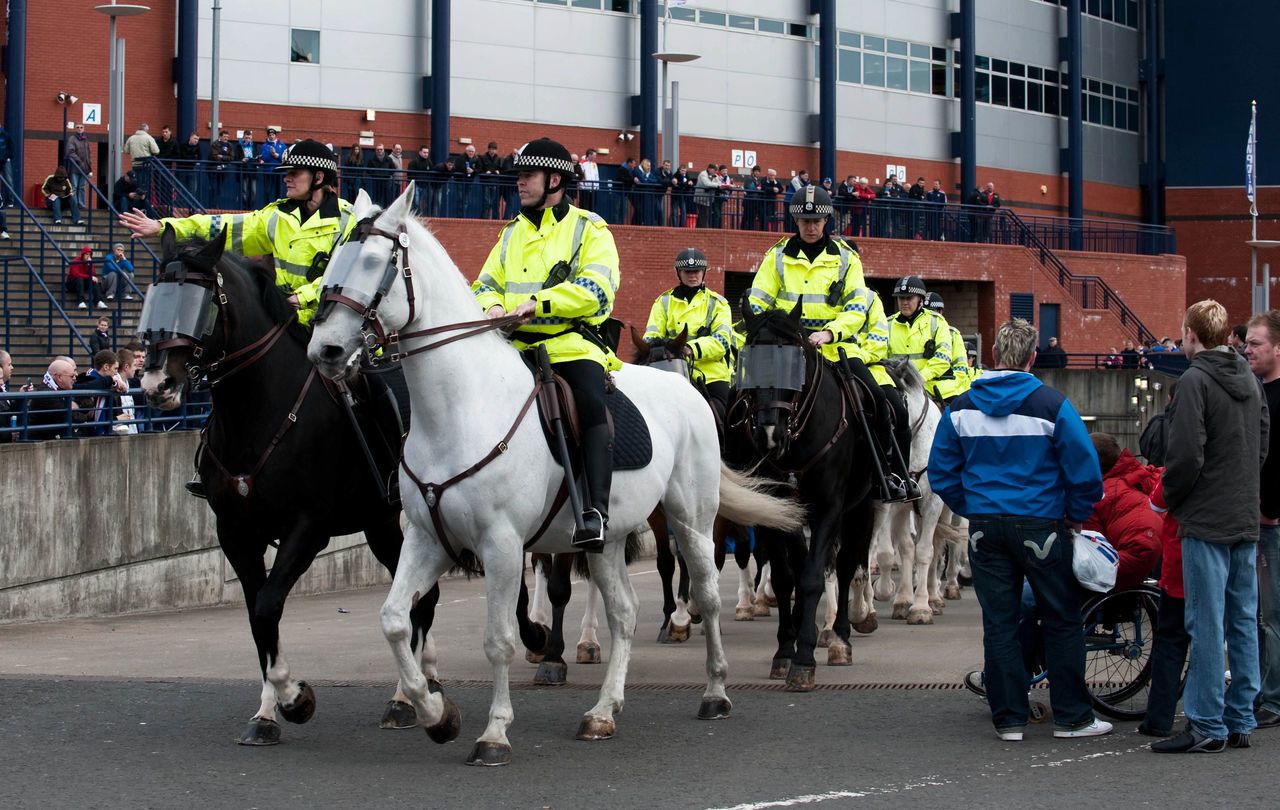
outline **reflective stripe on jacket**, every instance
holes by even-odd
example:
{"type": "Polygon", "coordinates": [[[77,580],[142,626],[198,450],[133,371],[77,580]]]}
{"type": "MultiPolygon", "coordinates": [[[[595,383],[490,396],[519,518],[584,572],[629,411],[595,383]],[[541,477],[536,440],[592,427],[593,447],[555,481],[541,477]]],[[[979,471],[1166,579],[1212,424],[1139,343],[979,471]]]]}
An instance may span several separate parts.
{"type": "Polygon", "coordinates": [[[938,394],[944,399],[949,399],[967,391],[971,383],[971,379],[966,359],[967,355],[963,339],[958,329],[950,326],[951,378],[938,380],[936,386],[938,394]]]}
{"type": "Polygon", "coordinates": [[[299,297],[298,320],[309,326],[319,300],[321,280],[319,275],[308,281],[318,254],[330,255],[343,238],[349,234],[356,224],[352,204],[334,195],[326,194],[320,208],[303,222],[300,202],[289,199],[278,200],[257,211],[240,214],[196,215],[184,218],[163,218],[161,223],[172,228],[179,240],[195,237],[212,240],[225,226],[227,234],[227,248],[247,256],[271,255],[276,269],[276,285],[299,297]]]}
{"type": "Polygon", "coordinates": [[[937,381],[951,373],[950,328],[944,318],[936,313],[925,310],[918,313],[913,321],[908,322],[898,313],[889,319],[889,357],[907,357],[919,370],[925,382],[926,390],[935,394],[937,381]],[[930,341],[934,342],[933,351],[926,356],[925,348],[930,341]]]}
{"type": "Polygon", "coordinates": [[[583,334],[579,327],[597,327],[610,316],[619,283],[619,260],[614,241],[602,217],[564,202],[540,212],[541,220],[537,225],[522,213],[505,225],[471,289],[484,311],[499,304],[509,313],[531,298],[535,303],[534,320],[519,327],[512,343],[522,350],[539,342],[546,347],[552,363],[591,358],[609,370],[621,369],[621,363],[614,354],[583,334]],[[570,270],[564,278],[552,278],[552,270],[559,261],[567,262],[570,270]],[[519,334],[548,336],[541,339],[521,340],[519,334]]]}
{"type": "Polygon", "coordinates": [[[861,358],[881,385],[892,385],[891,377],[878,365],[887,355],[888,333],[883,308],[874,292],[867,288],[858,254],[843,241],[833,239],[825,250],[811,263],[801,251],[799,237],[791,237],[778,243],[766,253],[756,273],[749,291],[749,304],[756,314],[771,309],[792,310],[797,303],[801,303],[801,325],[812,332],[831,331],[833,341],[820,347],[821,354],[829,360],[839,360],[841,347],[848,356],[861,358]]]}
{"type": "Polygon", "coordinates": [[[647,343],[676,338],[683,328],[688,330],[688,344],[693,354],[693,367],[696,374],[706,382],[728,382],[731,378],[730,356],[734,340],[729,303],[723,296],[704,287],[696,292],[690,301],[685,301],[668,290],[658,297],[653,304],[644,336],[647,343]]]}

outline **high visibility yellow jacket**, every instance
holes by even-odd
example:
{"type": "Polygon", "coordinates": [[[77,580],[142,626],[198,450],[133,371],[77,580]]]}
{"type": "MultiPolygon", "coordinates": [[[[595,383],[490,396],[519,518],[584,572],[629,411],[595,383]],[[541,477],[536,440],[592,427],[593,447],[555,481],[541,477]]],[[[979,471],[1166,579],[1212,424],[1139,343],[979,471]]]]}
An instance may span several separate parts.
{"type": "Polygon", "coordinates": [[[963,339],[958,329],[950,326],[951,379],[939,379],[936,384],[937,393],[944,399],[949,399],[963,393],[969,389],[971,381],[966,358],[967,353],[963,339]]]}
{"type": "Polygon", "coordinates": [[[919,370],[925,382],[926,389],[931,393],[936,393],[937,381],[952,374],[950,327],[942,316],[934,312],[922,309],[912,321],[906,321],[899,312],[889,319],[889,357],[907,357],[919,370]]]}
{"type": "Polygon", "coordinates": [[[730,357],[734,339],[732,332],[730,305],[724,297],[704,287],[695,292],[689,301],[677,294],[675,289],[667,291],[655,299],[643,338],[650,343],[677,337],[683,329],[687,329],[688,338],[687,345],[692,351],[694,376],[706,382],[728,382],[731,378],[730,357]]]}
{"type": "Polygon", "coordinates": [[[799,237],[793,236],[777,242],[765,255],[756,273],[749,291],[749,303],[755,313],[771,309],[792,310],[797,302],[801,303],[801,325],[812,331],[831,331],[833,341],[820,347],[821,354],[829,360],[838,361],[842,347],[847,356],[862,359],[880,385],[893,385],[891,378],[880,365],[887,355],[888,331],[883,308],[874,292],[866,286],[859,255],[847,243],[833,238],[826,249],[810,262],[801,250],[799,237]]]}
{"type": "Polygon", "coordinates": [[[509,313],[528,300],[536,302],[534,320],[519,327],[512,337],[513,344],[522,350],[536,344],[545,345],[552,363],[591,358],[611,371],[621,369],[621,363],[611,350],[584,334],[585,328],[593,330],[609,317],[620,280],[617,248],[604,220],[593,213],[564,202],[536,213],[540,221],[534,222],[522,212],[504,226],[472,288],[483,310],[501,304],[509,313]],[[567,265],[561,273],[553,273],[556,264],[563,261],[567,265]]]}
{"type": "Polygon", "coordinates": [[[298,317],[300,324],[309,325],[314,315],[319,298],[323,263],[356,224],[352,204],[334,194],[326,194],[319,208],[304,220],[300,202],[290,199],[276,200],[260,210],[241,214],[196,215],[183,218],[162,218],[162,224],[172,228],[179,240],[197,237],[212,240],[225,226],[227,248],[247,256],[271,255],[275,264],[277,285],[298,297],[300,307],[298,317]]]}

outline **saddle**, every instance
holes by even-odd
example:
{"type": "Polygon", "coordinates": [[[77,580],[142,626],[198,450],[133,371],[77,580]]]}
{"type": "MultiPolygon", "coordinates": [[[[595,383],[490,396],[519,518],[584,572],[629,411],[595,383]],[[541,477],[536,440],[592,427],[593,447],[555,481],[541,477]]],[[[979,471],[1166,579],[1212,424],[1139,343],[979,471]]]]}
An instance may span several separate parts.
{"type": "MultiPolygon", "coordinates": [[[[646,420],[632,401],[612,384],[612,377],[607,377],[606,386],[607,417],[613,439],[613,471],[640,469],[648,465],[652,459],[652,439],[646,420]]],[[[537,406],[543,433],[553,457],[557,459],[553,421],[557,414],[562,418],[576,475],[581,473],[579,452],[581,429],[573,391],[567,381],[557,374],[553,374],[552,384],[543,386],[537,394],[537,406]]],[[[533,374],[536,362],[530,353],[525,353],[525,360],[533,374]]]]}

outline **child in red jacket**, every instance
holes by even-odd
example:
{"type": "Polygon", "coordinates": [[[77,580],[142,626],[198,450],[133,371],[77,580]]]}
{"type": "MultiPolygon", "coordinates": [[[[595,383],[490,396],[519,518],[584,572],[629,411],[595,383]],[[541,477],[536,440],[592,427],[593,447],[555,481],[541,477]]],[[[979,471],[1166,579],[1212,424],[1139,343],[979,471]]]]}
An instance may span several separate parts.
{"type": "Polygon", "coordinates": [[[1172,734],[1174,717],[1179,698],[1181,682],[1191,639],[1185,627],[1181,545],[1177,523],[1169,513],[1163,495],[1163,484],[1157,476],[1157,484],[1151,496],[1151,508],[1163,517],[1161,537],[1162,560],[1160,581],[1161,599],[1151,658],[1151,683],[1146,714],[1138,729],[1139,733],[1149,736],[1166,737],[1172,734]]]}

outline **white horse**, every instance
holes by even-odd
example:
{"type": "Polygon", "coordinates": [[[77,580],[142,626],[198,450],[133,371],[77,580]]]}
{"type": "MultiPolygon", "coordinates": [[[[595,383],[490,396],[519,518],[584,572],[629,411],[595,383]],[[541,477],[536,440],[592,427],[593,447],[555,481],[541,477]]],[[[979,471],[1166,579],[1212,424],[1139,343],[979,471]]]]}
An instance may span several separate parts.
{"type": "MultiPolygon", "coordinates": [[[[493,669],[494,685],[488,723],[467,760],[471,764],[500,765],[511,761],[507,730],[513,719],[508,672],[515,652],[517,596],[522,577],[523,551],[570,552],[575,516],[566,508],[553,509],[566,474],[553,457],[532,407],[536,382],[516,349],[490,328],[506,322],[486,322],[468,284],[438,241],[410,213],[413,184],[358,239],[339,248],[325,273],[326,301],[340,301],[318,317],[308,355],[330,378],[347,375],[366,345],[366,329],[398,336],[385,349],[400,353],[413,408],[401,471],[401,492],[409,525],[396,575],[382,611],[382,626],[399,666],[405,693],[433,741],[454,740],[460,731],[461,713],[441,692],[430,690],[410,647],[409,607],[450,567],[452,554],[475,555],[487,577],[487,621],[484,648],[493,669]]],[[[732,706],[725,693],[726,663],[718,620],[719,599],[711,533],[717,511],[740,523],[796,528],[805,520],[799,504],[764,494],[763,484],[722,466],[712,414],[695,390],[669,373],[628,365],[615,375],[618,388],[627,394],[647,420],[652,440],[652,461],[641,469],[615,473],[605,551],[588,557],[592,579],[600,590],[611,635],[611,650],[598,701],[583,718],[576,736],[584,741],[611,738],[620,711],[637,613],[636,597],[624,565],[624,536],[644,526],[648,516],[660,502],[689,564],[695,597],[704,610],[707,682],[698,714],[704,720],[727,716],[732,706]]]]}
{"type": "MultiPolygon", "coordinates": [[[[923,497],[917,502],[904,504],[875,504],[872,550],[879,570],[879,578],[875,585],[875,598],[881,602],[893,598],[892,619],[906,619],[909,625],[932,624],[934,615],[941,613],[943,603],[934,584],[935,529],[944,508],[941,499],[932,491],[925,472],[918,480],[923,497]],[[895,592],[892,573],[897,549],[898,580],[895,592]]],[[[914,472],[926,470],[933,440],[942,415],[924,389],[923,381],[915,367],[908,362],[889,367],[900,390],[905,395],[912,437],[909,455],[910,469],[914,472]]],[[[859,591],[864,598],[861,606],[851,612],[851,622],[874,612],[874,605],[866,596],[866,579],[855,578],[855,602],[859,591]]]]}

